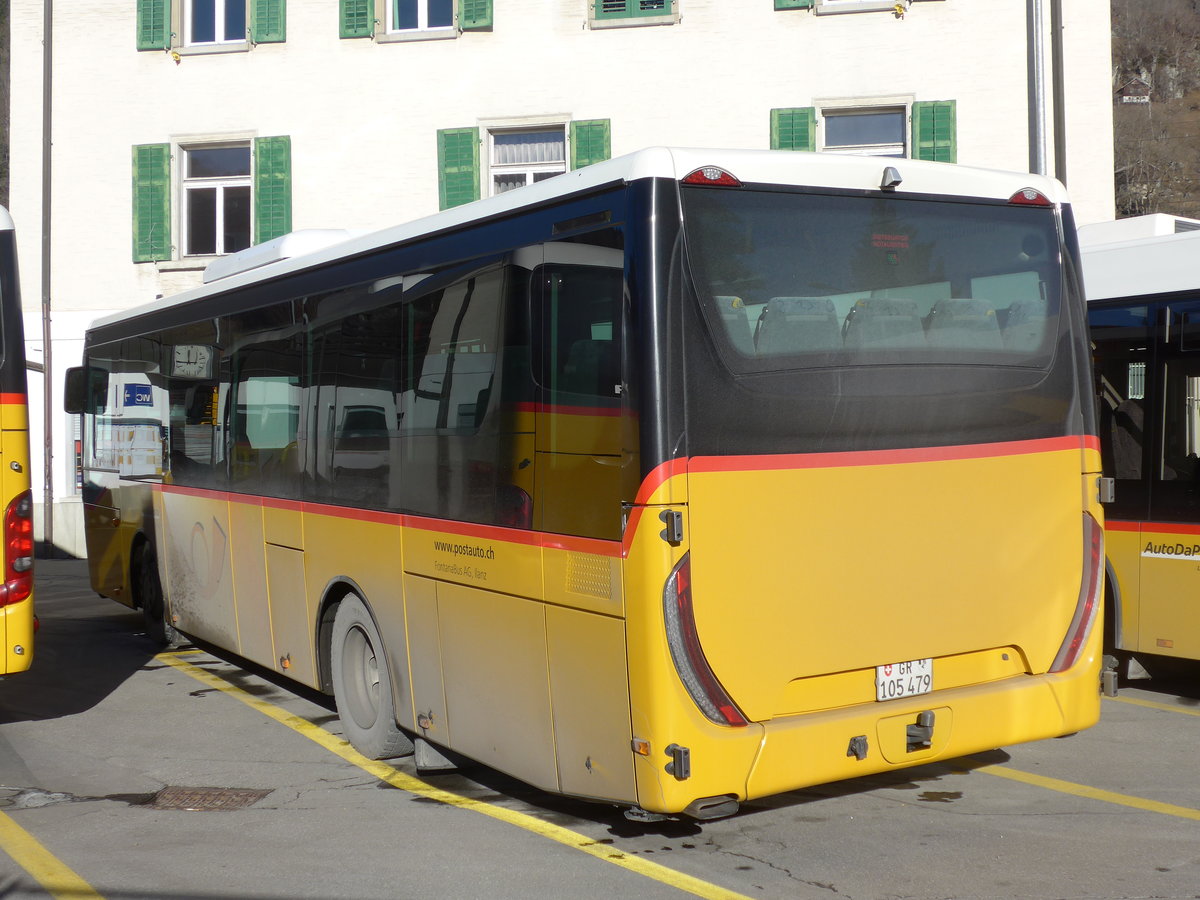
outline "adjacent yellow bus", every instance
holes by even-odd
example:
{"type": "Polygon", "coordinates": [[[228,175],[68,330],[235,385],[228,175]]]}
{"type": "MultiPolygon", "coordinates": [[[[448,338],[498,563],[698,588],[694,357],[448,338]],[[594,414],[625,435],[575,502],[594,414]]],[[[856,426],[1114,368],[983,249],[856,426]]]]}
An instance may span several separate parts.
{"type": "Polygon", "coordinates": [[[36,624],[34,609],[33,568],[34,551],[32,498],[29,471],[30,460],[27,386],[22,314],[17,266],[14,223],[7,210],[0,208],[0,369],[0,506],[3,510],[3,577],[0,588],[0,677],[26,671],[32,665],[36,624]]]}
{"type": "Polygon", "coordinates": [[[1080,234],[1096,372],[1104,469],[1116,482],[1112,500],[1107,506],[1107,644],[1123,664],[1131,654],[1151,670],[1170,659],[1200,660],[1200,476],[1200,223],[1158,214],[1083,227],[1080,234]]]}
{"type": "Polygon", "coordinates": [[[724,817],[756,797],[1077,731],[1097,721],[1102,538],[1095,408],[1071,213],[1062,187],[1052,180],[929,163],[791,153],[656,148],[608,161],[417,222],[292,256],[300,232],[216,263],[205,286],[95,323],[68,391],[71,409],[82,412],[89,562],[95,590],[144,611],[160,638],[183,632],[334,695],[347,740],[371,758],[416,752],[419,768],[466,755],[545,790],[624,806],[630,816],[724,817]]]}

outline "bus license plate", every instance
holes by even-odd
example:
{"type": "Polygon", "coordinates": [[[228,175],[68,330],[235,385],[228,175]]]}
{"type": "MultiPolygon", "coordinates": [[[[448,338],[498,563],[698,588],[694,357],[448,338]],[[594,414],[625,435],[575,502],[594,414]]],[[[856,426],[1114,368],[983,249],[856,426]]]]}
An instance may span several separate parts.
{"type": "Polygon", "coordinates": [[[887,701],[932,692],[932,659],[921,659],[885,665],[876,667],[876,701],[887,701]]]}

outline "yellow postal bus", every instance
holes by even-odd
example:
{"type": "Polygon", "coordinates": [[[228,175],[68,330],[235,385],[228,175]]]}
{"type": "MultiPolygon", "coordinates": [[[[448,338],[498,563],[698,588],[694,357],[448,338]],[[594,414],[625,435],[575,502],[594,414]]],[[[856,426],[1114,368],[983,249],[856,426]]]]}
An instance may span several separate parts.
{"type": "Polygon", "coordinates": [[[755,797],[1080,730],[1098,718],[1099,460],[1083,307],[1065,193],[1051,180],[935,164],[790,153],[658,149],[612,160],[413,223],[288,258],[295,234],[217,263],[206,286],[95,323],[70,392],[83,420],[89,551],[96,590],[145,611],[162,638],[180,630],[335,695],[347,739],[372,758],[416,751],[418,766],[436,766],[452,751],[554,792],[614,803],[637,815],[725,816],[755,797]]]}
{"type": "Polygon", "coordinates": [[[1112,501],[1107,504],[1107,645],[1123,658],[1133,653],[1149,669],[1166,658],[1200,660],[1200,459],[1200,223],[1159,214],[1088,226],[1079,229],[1095,358],[1104,469],[1116,481],[1112,501]]]}
{"type": "Polygon", "coordinates": [[[29,470],[28,408],[22,314],[17,267],[14,224],[7,210],[0,208],[0,507],[3,511],[3,550],[0,561],[3,567],[0,594],[0,677],[25,671],[32,665],[36,624],[33,594],[33,510],[29,470]]]}

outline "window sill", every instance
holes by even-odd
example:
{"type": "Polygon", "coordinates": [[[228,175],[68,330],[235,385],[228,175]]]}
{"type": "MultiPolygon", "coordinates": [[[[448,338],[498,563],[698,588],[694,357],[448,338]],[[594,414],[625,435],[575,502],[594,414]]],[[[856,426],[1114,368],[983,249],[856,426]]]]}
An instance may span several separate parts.
{"type": "Polygon", "coordinates": [[[189,257],[177,260],[164,260],[156,263],[157,271],[162,272],[203,271],[210,263],[222,257],[216,255],[206,256],[189,257]]]}
{"type": "Polygon", "coordinates": [[[819,15],[846,14],[868,12],[893,12],[897,4],[897,0],[815,0],[815,12],[819,15]]]}
{"type": "Polygon", "coordinates": [[[185,45],[171,48],[181,56],[204,55],[215,55],[231,53],[241,53],[248,52],[252,46],[248,41],[223,44],[185,45]]]}
{"type": "Polygon", "coordinates": [[[449,40],[456,39],[459,35],[458,29],[453,27],[430,30],[423,30],[392,32],[380,32],[375,34],[374,39],[376,43],[400,43],[418,41],[449,40]]]}
{"type": "Polygon", "coordinates": [[[660,16],[631,17],[604,19],[589,18],[588,28],[595,30],[664,25],[673,25],[679,22],[678,12],[660,16]]]}

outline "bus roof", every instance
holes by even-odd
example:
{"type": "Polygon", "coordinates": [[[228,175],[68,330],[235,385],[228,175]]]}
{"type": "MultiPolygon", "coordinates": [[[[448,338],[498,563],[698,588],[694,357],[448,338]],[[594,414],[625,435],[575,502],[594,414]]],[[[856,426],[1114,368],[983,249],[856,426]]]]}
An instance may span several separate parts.
{"type": "Polygon", "coordinates": [[[256,246],[233,256],[228,263],[220,259],[214,266],[234,274],[207,280],[203,286],[96,320],[92,327],[101,327],[327,263],[499,216],[575,194],[647,178],[681,179],[704,167],[720,167],[744,183],[775,184],[866,191],[879,190],[887,169],[894,169],[902,179],[895,189],[896,196],[926,195],[1007,200],[1024,188],[1034,188],[1054,204],[1068,203],[1065,188],[1054,179],[1033,175],[905,159],[784,151],[676,148],[657,147],[642,150],[559,175],[525,187],[444,211],[434,215],[326,245],[306,253],[272,261],[237,262],[241,254],[265,256],[256,246]]]}
{"type": "Polygon", "coordinates": [[[1088,301],[1151,296],[1195,289],[1200,285],[1197,262],[1200,257],[1200,230],[1186,230],[1175,233],[1162,233],[1157,223],[1138,221],[1149,217],[1136,218],[1084,226],[1079,229],[1079,236],[1085,291],[1088,301]]]}

